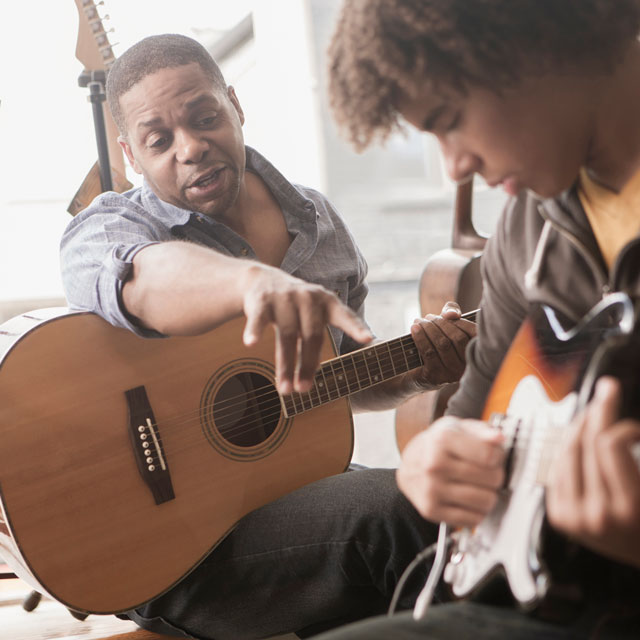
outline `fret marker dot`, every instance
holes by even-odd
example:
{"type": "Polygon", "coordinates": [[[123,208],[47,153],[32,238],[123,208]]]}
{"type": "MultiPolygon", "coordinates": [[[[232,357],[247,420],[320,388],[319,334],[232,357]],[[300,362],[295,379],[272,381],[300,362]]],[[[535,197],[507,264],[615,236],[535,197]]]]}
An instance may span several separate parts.
{"type": "Polygon", "coordinates": [[[343,378],[342,374],[341,376],[340,374],[338,377],[339,380],[342,380],[343,378]]]}
{"type": "Polygon", "coordinates": [[[320,382],[319,381],[318,386],[322,387],[324,386],[323,383],[324,382],[320,382]]]}
{"type": "Polygon", "coordinates": [[[378,380],[379,376],[377,375],[375,375],[374,378],[374,380],[378,380]]]}

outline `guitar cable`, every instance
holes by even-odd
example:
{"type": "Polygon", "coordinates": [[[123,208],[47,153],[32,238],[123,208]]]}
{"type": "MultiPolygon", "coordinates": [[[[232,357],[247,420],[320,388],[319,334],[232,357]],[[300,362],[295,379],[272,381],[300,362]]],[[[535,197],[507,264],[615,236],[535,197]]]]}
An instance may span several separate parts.
{"type": "Polygon", "coordinates": [[[419,595],[414,608],[414,619],[418,619],[424,616],[433,596],[435,589],[443,570],[447,550],[452,541],[449,531],[449,527],[444,523],[440,523],[437,541],[433,543],[417,554],[402,574],[394,591],[388,610],[387,615],[391,616],[395,613],[399,599],[408,579],[418,566],[435,555],[434,562],[430,571],[425,585],[419,595]],[[416,615],[419,610],[420,615],[416,615]]]}

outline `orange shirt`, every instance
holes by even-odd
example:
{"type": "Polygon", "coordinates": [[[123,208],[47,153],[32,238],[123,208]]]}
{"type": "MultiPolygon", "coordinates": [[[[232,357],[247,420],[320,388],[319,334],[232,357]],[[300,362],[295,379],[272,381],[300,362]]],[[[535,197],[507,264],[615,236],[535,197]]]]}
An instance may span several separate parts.
{"type": "Polygon", "coordinates": [[[620,192],[616,192],[594,181],[583,167],[580,172],[578,191],[579,196],[607,266],[611,269],[620,250],[633,238],[637,235],[640,229],[640,171],[636,172],[620,192]]]}

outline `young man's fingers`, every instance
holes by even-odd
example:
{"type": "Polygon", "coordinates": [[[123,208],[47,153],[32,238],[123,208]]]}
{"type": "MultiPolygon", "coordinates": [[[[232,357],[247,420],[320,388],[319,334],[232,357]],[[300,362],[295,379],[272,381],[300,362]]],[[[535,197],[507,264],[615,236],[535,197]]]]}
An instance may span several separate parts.
{"type": "Polygon", "coordinates": [[[504,437],[499,431],[490,427],[484,422],[476,420],[459,420],[454,418],[446,417],[431,426],[432,432],[429,436],[437,441],[436,446],[454,458],[482,467],[489,468],[500,467],[504,464],[505,453],[503,445],[504,437]]]}
{"type": "Polygon", "coordinates": [[[619,383],[612,378],[604,377],[599,379],[596,385],[595,393],[586,410],[586,420],[583,438],[582,454],[583,473],[585,492],[592,495],[608,493],[608,487],[603,480],[598,451],[598,444],[599,436],[608,430],[616,421],[619,414],[621,399],[621,391],[619,383]]]}

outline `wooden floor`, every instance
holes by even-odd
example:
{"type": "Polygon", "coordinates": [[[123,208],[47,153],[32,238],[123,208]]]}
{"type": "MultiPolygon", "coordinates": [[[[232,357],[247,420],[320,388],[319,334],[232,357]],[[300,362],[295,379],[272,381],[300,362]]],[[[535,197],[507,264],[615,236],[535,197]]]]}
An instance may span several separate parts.
{"type": "Polygon", "coordinates": [[[62,605],[49,599],[44,598],[33,612],[27,612],[22,607],[22,601],[32,590],[20,580],[0,580],[0,640],[97,640],[137,630],[137,626],[132,622],[121,621],[114,616],[90,616],[84,621],[76,620],[62,605]]]}
{"type": "MultiPolygon", "coordinates": [[[[32,612],[28,612],[23,609],[22,602],[31,592],[30,587],[18,579],[0,579],[0,640],[165,640],[172,640],[168,637],[141,631],[133,622],[120,620],[114,616],[90,616],[83,621],[75,619],[62,604],[45,597],[32,612]]],[[[287,634],[270,640],[295,640],[298,636],[287,634]]]]}

